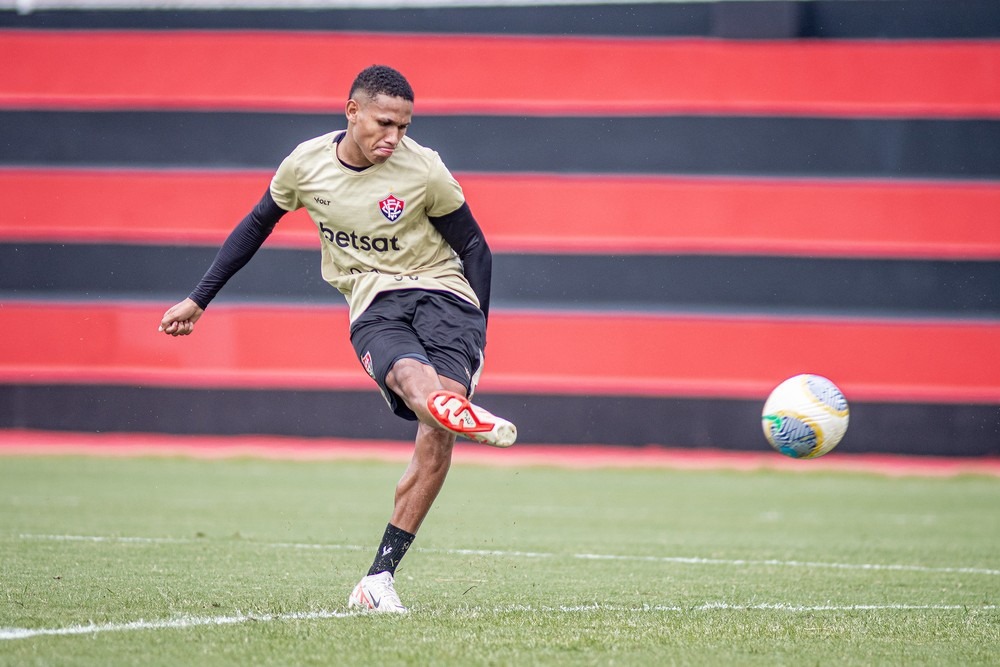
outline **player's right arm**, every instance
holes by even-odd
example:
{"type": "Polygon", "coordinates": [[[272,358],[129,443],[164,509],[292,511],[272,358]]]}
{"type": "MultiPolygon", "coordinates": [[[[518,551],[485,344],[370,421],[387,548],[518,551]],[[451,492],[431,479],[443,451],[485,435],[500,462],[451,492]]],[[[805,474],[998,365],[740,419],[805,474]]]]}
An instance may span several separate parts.
{"type": "Polygon", "coordinates": [[[168,309],[161,320],[158,330],[171,336],[188,335],[211,301],[231,277],[250,261],[286,211],[277,205],[268,190],[249,214],[239,223],[223,244],[211,266],[196,287],[187,298],[168,309]]]}

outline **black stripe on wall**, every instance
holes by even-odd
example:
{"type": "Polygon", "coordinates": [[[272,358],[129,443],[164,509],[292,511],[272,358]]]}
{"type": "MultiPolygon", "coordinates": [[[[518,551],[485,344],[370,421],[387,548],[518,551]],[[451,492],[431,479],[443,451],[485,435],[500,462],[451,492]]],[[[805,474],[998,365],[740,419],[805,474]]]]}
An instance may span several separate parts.
{"type": "Polygon", "coordinates": [[[711,34],[712,12],[707,3],[680,3],[676,4],[526,6],[506,7],[459,7],[368,9],[244,10],[239,9],[178,11],[134,10],[72,11],[61,10],[41,11],[23,15],[10,11],[0,12],[0,27],[43,29],[102,28],[155,30],[186,29],[224,30],[246,29],[329,31],[408,32],[569,35],[570,34],[641,36],[694,36],[711,34]]]}
{"type": "Polygon", "coordinates": [[[1000,262],[850,259],[793,257],[685,255],[502,255],[497,258],[492,302],[499,306],[554,308],[558,306],[596,309],[751,311],[888,316],[1000,317],[1000,262]]]}
{"type": "MultiPolygon", "coordinates": [[[[91,432],[161,432],[178,434],[231,435],[247,434],[368,439],[412,440],[415,426],[392,415],[376,391],[362,392],[173,389],[128,386],[18,385],[0,385],[0,427],[91,432]]],[[[721,399],[489,394],[480,397],[480,403],[518,423],[520,442],[542,444],[604,444],[634,446],[651,445],[769,451],[760,427],[761,402],[721,399]]],[[[1000,449],[1000,405],[855,403],[851,407],[851,425],[839,451],[959,456],[999,455],[1000,449]]]]}
{"type": "Polygon", "coordinates": [[[0,27],[34,29],[240,29],[463,33],[695,37],[944,38],[988,38],[1000,36],[1000,5],[994,0],[817,0],[806,2],[773,0],[769,2],[713,2],[555,5],[551,6],[402,8],[388,9],[260,10],[70,10],[37,11],[27,14],[0,10],[0,27]]]}
{"type": "MultiPolygon", "coordinates": [[[[493,305],[502,308],[528,308],[598,310],[764,312],[768,313],[864,315],[882,317],[1000,318],[1000,261],[890,260],[747,256],[654,255],[496,254],[494,260],[493,305]]],[[[171,302],[188,294],[214,259],[215,247],[65,244],[0,244],[0,298],[95,300],[135,299],[171,302]]],[[[269,249],[265,246],[225,287],[216,301],[275,301],[344,305],[342,297],[321,279],[319,250],[269,249]]]]}
{"type": "MultiPolygon", "coordinates": [[[[417,116],[410,133],[415,140],[440,152],[452,171],[659,174],[734,174],[794,177],[879,177],[1000,179],[1000,121],[986,120],[683,116],[623,117],[417,116]]],[[[261,113],[2,111],[0,115],[0,163],[12,165],[131,167],[200,167],[273,169],[300,142],[339,128],[344,120],[336,115],[261,113]]]]}

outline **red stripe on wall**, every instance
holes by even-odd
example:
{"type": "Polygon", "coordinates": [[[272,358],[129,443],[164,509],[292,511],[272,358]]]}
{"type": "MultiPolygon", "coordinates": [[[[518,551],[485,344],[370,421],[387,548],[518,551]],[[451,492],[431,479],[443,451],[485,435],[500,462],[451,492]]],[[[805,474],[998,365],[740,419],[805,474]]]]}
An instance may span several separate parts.
{"type": "Polygon", "coordinates": [[[944,42],[652,40],[412,35],[391,34],[175,31],[0,31],[0,77],[0,105],[8,107],[249,109],[327,111],[341,110],[353,75],[376,59],[402,69],[417,90],[418,113],[769,113],[773,114],[1000,117],[1000,42],[948,41],[944,42]]]}
{"type": "MultiPolygon", "coordinates": [[[[1000,184],[785,182],[673,179],[463,175],[460,180],[495,249],[506,251],[653,252],[756,252],[968,258],[1000,258],[1000,184]],[[510,216],[509,202],[518,201],[522,214],[510,216]]],[[[50,240],[219,243],[266,189],[270,174],[85,172],[0,171],[0,192],[8,203],[8,213],[0,221],[0,238],[12,240],[50,240]],[[115,198],[105,196],[112,183],[117,190],[115,198]]],[[[316,233],[305,215],[298,213],[278,226],[269,243],[295,247],[316,247],[316,233]]]]}
{"type": "MultiPolygon", "coordinates": [[[[804,372],[824,374],[840,385],[850,399],[904,401],[1000,403],[1000,322],[806,320],[749,318],[497,312],[491,318],[487,365],[481,389],[498,392],[761,398],[785,377],[804,372]]],[[[53,382],[134,383],[184,387],[195,386],[342,389],[375,388],[359,366],[348,340],[345,309],[212,306],[189,338],[171,338],[155,331],[166,305],[130,304],[111,306],[97,304],[9,303],[0,308],[0,326],[5,333],[0,352],[0,381],[40,383],[53,382]]]]}
{"type": "MultiPolygon", "coordinates": [[[[459,174],[468,199],[494,250],[505,252],[731,253],[1000,260],[1000,183],[828,181],[783,181],[677,178],[459,174]],[[510,204],[518,201],[518,215],[512,215],[510,204]]],[[[0,220],[0,240],[219,244],[268,187],[270,173],[0,170],[0,197],[6,204],[0,220]]],[[[282,220],[267,244],[288,247],[317,248],[319,240],[312,222],[301,210],[282,220]]]]}
{"type": "Polygon", "coordinates": [[[464,176],[462,182],[474,211],[482,211],[484,227],[499,247],[528,251],[729,253],[975,259],[1000,258],[1000,184],[919,183],[738,180],[727,179],[464,176]],[[510,215],[511,201],[518,202],[518,215],[510,215]]]}
{"type": "MultiPolygon", "coordinates": [[[[0,169],[0,195],[6,206],[5,215],[0,216],[0,238],[11,241],[114,242],[219,245],[269,188],[272,172],[207,172],[121,170],[38,170],[0,169]]],[[[291,247],[318,247],[317,232],[305,212],[301,210],[282,220],[268,240],[269,244],[291,247]]]]}

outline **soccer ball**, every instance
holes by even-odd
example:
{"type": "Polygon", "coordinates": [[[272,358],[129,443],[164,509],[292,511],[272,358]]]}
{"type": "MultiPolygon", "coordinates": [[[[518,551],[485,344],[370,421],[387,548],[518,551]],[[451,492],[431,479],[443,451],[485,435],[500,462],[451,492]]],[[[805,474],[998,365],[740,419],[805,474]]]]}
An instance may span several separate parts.
{"type": "Polygon", "coordinates": [[[847,430],[849,419],[849,406],[843,394],[833,382],[822,376],[810,374],[800,374],[783,381],[771,393],[764,405],[762,416],[762,424],[765,437],[773,448],[784,455],[794,458],[814,458],[826,454],[840,442],[847,430]]]}

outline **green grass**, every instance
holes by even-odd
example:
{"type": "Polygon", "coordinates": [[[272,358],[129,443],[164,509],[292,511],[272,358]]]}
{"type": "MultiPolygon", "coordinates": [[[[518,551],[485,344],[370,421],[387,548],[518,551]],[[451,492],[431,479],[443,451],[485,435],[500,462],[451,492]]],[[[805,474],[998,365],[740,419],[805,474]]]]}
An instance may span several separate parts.
{"type": "Polygon", "coordinates": [[[371,562],[403,464],[149,458],[0,457],[0,629],[68,629],[72,634],[0,639],[0,665],[329,665],[355,662],[385,665],[826,665],[996,665],[1000,648],[1000,480],[975,477],[933,479],[816,472],[823,462],[809,462],[810,474],[759,472],[457,467],[397,576],[397,589],[414,612],[405,617],[346,615],[346,595],[371,562]],[[88,623],[104,627],[99,631],[79,632],[88,623]]]}

